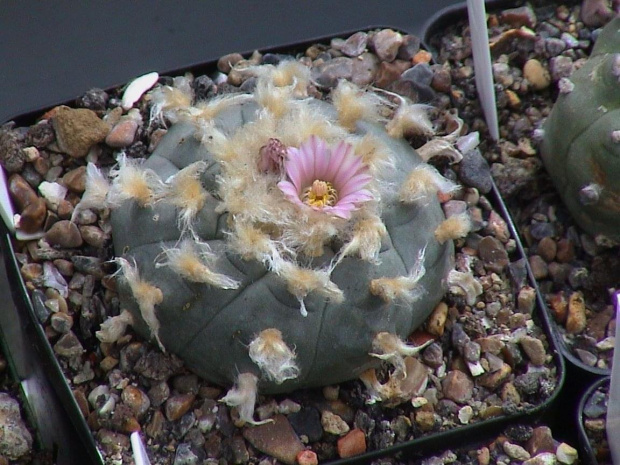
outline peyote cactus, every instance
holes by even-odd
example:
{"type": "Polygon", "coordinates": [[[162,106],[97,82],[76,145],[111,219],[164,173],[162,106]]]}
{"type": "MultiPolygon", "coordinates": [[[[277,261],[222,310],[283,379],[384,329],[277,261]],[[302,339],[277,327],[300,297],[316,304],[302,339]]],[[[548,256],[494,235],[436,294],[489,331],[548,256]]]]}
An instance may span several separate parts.
{"type": "MultiPolygon", "coordinates": [[[[469,221],[462,215],[445,219],[437,194],[456,187],[421,159],[402,136],[412,131],[429,132],[432,128],[423,108],[403,102],[386,125],[380,111],[390,107],[385,99],[344,82],[331,92],[331,104],[307,96],[308,69],[295,61],[280,65],[256,67],[257,85],[253,94],[233,94],[194,104],[188,84],[180,77],[174,87],[160,86],[151,93],[153,116],[173,123],[145,164],[121,157],[108,192],[103,175],[90,165],[84,206],[95,205],[105,196],[105,205],[113,208],[111,217],[114,245],[123,279],[118,282],[123,314],[103,324],[100,338],[109,338],[113,328],[131,323],[144,337],[154,336],[162,348],[176,354],[199,375],[221,385],[237,384],[223,400],[240,408],[241,418],[251,422],[256,390],[273,393],[340,382],[360,376],[381,359],[391,362],[400,378],[407,376],[404,357],[418,350],[402,342],[416,328],[422,324],[444,294],[453,265],[453,239],[466,235],[469,221]]],[[[365,378],[376,391],[382,388],[375,378],[365,378]]],[[[378,398],[390,395],[375,391],[378,398]]]]}
{"type": "Polygon", "coordinates": [[[544,137],[541,149],[543,161],[559,193],[575,220],[583,229],[604,242],[617,243],[620,239],[620,122],[618,115],[620,104],[620,18],[615,18],[602,30],[588,61],[569,78],[562,78],[559,83],[560,94],[544,127],[544,137]]]}

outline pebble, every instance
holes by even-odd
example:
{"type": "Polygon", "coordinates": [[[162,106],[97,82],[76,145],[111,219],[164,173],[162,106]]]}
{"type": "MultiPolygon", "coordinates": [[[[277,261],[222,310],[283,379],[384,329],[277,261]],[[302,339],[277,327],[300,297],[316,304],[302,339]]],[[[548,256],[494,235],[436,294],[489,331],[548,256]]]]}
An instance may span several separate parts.
{"type": "Polygon", "coordinates": [[[556,450],[556,456],[559,462],[566,465],[571,465],[578,460],[578,453],[576,449],[566,443],[562,442],[558,446],[556,450]]]}
{"type": "Polygon", "coordinates": [[[384,29],[375,33],[370,40],[370,45],[380,60],[387,62],[391,62],[395,60],[400,47],[403,42],[403,38],[401,34],[390,29],[384,29]]]}
{"type": "Polygon", "coordinates": [[[443,335],[445,330],[445,326],[448,314],[448,307],[446,303],[442,301],[443,302],[439,302],[429,317],[426,322],[426,331],[431,335],[439,337],[443,335]]]}
{"type": "Polygon", "coordinates": [[[539,242],[536,249],[538,255],[542,257],[547,263],[551,262],[555,259],[557,252],[558,247],[556,242],[552,237],[547,236],[542,238],[539,242]]]}
{"type": "Polygon", "coordinates": [[[45,238],[48,243],[53,246],[58,246],[64,248],[74,248],[79,247],[84,243],[78,227],[76,224],[68,220],[61,220],[54,224],[45,234],[45,238]]]}
{"type": "Polygon", "coordinates": [[[192,393],[174,395],[168,398],[165,402],[164,410],[166,417],[169,421],[175,421],[179,419],[189,411],[192,406],[195,399],[196,395],[192,393]]]}
{"type": "Polygon", "coordinates": [[[402,37],[402,42],[398,50],[397,58],[402,60],[409,61],[413,60],[416,55],[420,50],[421,40],[417,36],[408,34],[402,37]]]}
{"type": "Polygon", "coordinates": [[[341,436],[349,432],[350,428],[348,425],[339,415],[335,414],[328,410],[324,410],[321,415],[321,424],[325,432],[331,434],[338,436],[341,436]]]}
{"type": "Polygon", "coordinates": [[[82,108],[72,109],[65,106],[60,106],[55,109],[52,121],[56,137],[56,141],[60,150],[75,158],[82,158],[86,156],[93,145],[104,141],[110,130],[109,125],[100,119],[94,111],[82,108]]]}
{"type": "Polygon", "coordinates": [[[302,450],[297,454],[296,458],[296,462],[300,465],[318,465],[319,461],[317,455],[314,451],[310,450],[302,450]]]}
{"type": "Polygon", "coordinates": [[[523,336],[520,341],[521,346],[533,365],[538,366],[544,365],[547,356],[545,348],[541,340],[530,336],[523,336]]]}
{"type": "Polygon", "coordinates": [[[460,172],[459,170],[460,177],[464,184],[478,189],[481,193],[486,194],[490,192],[492,188],[492,183],[491,170],[487,162],[478,149],[475,149],[463,154],[463,159],[459,165],[460,172]]]}
{"type": "Polygon", "coordinates": [[[243,56],[239,53],[232,53],[223,56],[218,59],[217,66],[218,70],[224,73],[229,73],[234,66],[239,62],[243,60],[243,56]]]}
{"type": "Polygon", "coordinates": [[[543,452],[555,452],[555,445],[551,429],[546,426],[539,426],[533,429],[531,438],[526,442],[526,448],[531,455],[535,456],[543,452]]]}
{"type": "Polygon", "coordinates": [[[103,232],[99,227],[91,225],[84,225],[78,227],[79,233],[84,242],[89,245],[96,248],[100,248],[104,247],[106,242],[109,238],[109,235],[103,232]]]}
{"type": "Polygon", "coordinates": [[[477,383],[481,386],[491,389],[496,389],[509,377],[512,372],[511,366],[506,363],[503,363],[500,369],[496,371],[490,373],[486,373],[477,378],[477,383]]]}
{"type": "Polygon", "coordinates": [[[26,180],[20,174],[12,174],[8,180],[8,188],[13,200],[16,204],[19,211],[21,211],[30,204],[38,200],[39,198],[36,192],[26,180]]]}
{"type": "Polygon", "coordinates": [[[35,233],[41,230],[47,217],[47,207],[45,201],[38,197],[36,200],[26,206],[22,211],[17,227],[22,231],[26,233],[35,233]]]}
{"type": "Polygon", "coordinates": [[[561,56],[556,56],[550,59],[549,68],[553,81],[558,81],[562,78],[570,78],[574,70],[574,64],[572,59],[568,57],[560,55],[561,56]]]}
{"type": "Polygon", "coordinates": [[[312,68],[312,77],[314,81],[322,87],[331,88],[335,87],[341,79],[350,79],[353,72],[353,66],[352,59],[347,57],[338,57],[318,65],[312,68]]]}
{"type": "Polygon", "coordinates": [[[337,445],[338,454],[340,458],[347,458],[362,454],[366,451],[366,438],[364,432],[359,429],[354,429],[338,440],[337,445]]]}
{"type": "Polygon", "coordinates": [[[508,456],[513,459],[517,460],[524,461],[532,457],[530,455],[521,445],[511,443],[507,441],[503,445],[503,449],[508,456]]]}
{"type": "Polygon", "coordinates": [[[81,343],[73,331],[69,331],[61,336],[58,340],[53,347],[55,353],[64,358],[71,358],[83,355],[84,349],[81,343]]]}
{"type": "Polygon", "coordinates": [[[131,109],[129,114],[124,116],[114,125],[105,139],[105,143],[109,146],[115,148],[124,148],[132,144],[136,136],[136,133],[142,121],[139,111],[136,109],[131,109]]]}
{"type": "Polygon", "coordinates": [[[471,399],[473,395],[474,382],[470,379],[468,375],[461,371],[457,370],[449,371],[442,382],[442,386],[444,393],[444,397],[458,403],[465,403],[471,399]]]}
{"type": "Polygon", "coordinates": [[[549,87],[551,83],[551,77],[548,70],[543,66],[539,60],[535,59],[530,59],[524,64],[523,71],[523,77],[528,80],[533,89],[538,91],[543,90],[549,87]]]}
{"type": "Polygon", "coordinates": [[[585,302],[581,292],[574,292],[569,296],[567,318],[565,326],[568,333],[575,334],[580,334],[585,330],[587,322],[585,302]]]}
{"type": "Polygon", "coordinates": [[[67,313],[59,312],[51,314],[50,323],[54,330],[61,334],[66,334],[72,329],[73,325],[73,317],[67,313]]]}
{"type": "Polygon", "coordinates": [[[128,86],[125,89],[121,101],[121,105],[124,110],[129,110],[141,98],[144,93],[150,89],[157,83],[159,76],[157,72],[151,72],[138,77],[130,82],[128,86]]]}
{"type": "Polygon", "coordinates": [[[287,417],[296,433],[300,436],[305,436],[309,442],[319,441],[323,434],[323,428],[321,422],[321,416],[318,410],[313,407],[306,407],[297,412],[291,414],[287,417]]]}
{"type": "Polygon", "coordinates": [[[128,385],[123,390],[121,394],[121,399],[133,412],[135,416],[139,419],[146,414],[151,405],[150,399],[144,391],[132,385],[128,385]]]}
{"type": "Polygon", "coordinates": [[[18,460],[32,451],[33,443],[33,439],[21,415],[19,402],[7,393],[2,392],[0,395],[0,454],[11,460],[18,460]]]}
{"type": "MultiPolygon", "coordinates": [[[[400,77],[403,72],[410,67],[410,63],[401,60],[397,60],[391,63],[385,62],[380,63],[376,72],[375,85],[378,87],[386,89],[390,88],[400,77]]],[[[413,97],[417,100],[417,95],[413,97]]],[[[411,98],[411,95],[407,96],[411,98]]],[[[415,90],[413,90],[414,94],[415,90]]]]}
{"type": "Polygon", "coordinates": [[[377,73],[379,68],[379,61],[374,54],[368,53],[363,53],[352,62],[352,82],[356,85],[362,87],[369,85],[374,82],[375,82],[377,73]]]}
{"type": "Polygon", "coordinates": [[[295,464],[298,455],[304,448],[303,444],[284,415],[276,415],[273,422],[272,422],[243,429],[243,437],[254,447],[262,452],[267,454],[284,463],[291,465],[295,464]]]}
{"type": "Polygon", "coordinates": [[[480,258],[487,269],[494,272],[501,272],[509,262],[508,254],[502,243],[497,239],[491,236],[486,236],[479,242],[479,251],[478,251],[480,258]]]}
{"type": "Polygon", "coordinates": [[[533,312],[536,305],[536,291],[533,287],[529,286],[523,286],[519,291],[517,298],[517,308],[519,312],[531,315],[533,312]]]}
{"type": "Polygon", "coordinates": [[[349,57],[357,57],[363,53],[366,49],[368,41],[368,34],[360,31],[352,35],[345,41],[340,50],[343,54],[349,57]]]}

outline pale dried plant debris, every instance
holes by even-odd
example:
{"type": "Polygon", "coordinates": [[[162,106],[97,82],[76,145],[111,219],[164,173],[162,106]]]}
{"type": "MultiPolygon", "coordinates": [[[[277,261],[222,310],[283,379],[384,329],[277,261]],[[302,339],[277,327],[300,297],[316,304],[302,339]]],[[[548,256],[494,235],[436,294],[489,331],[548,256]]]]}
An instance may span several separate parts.
{"type": "Polygon", "coordinates": [[[277,328],[269,328],[260,332],[252,341],[249,345],[249,355],[253,362],[257,364],[263,373],[268,379],[280,384],[289,379],[295,379],[299,374],[299,368],[295,361],[296,356],[293,350],[287,346],[282,337],[282,333],[277,328]]]}
{"type": "Polygon", "coordinates": [[[253,425],[259,425],[274,421],[270,419],[260,421],[255,421],[253,417],[257,394],[257,389],[258,379],[253,373],[240,373],[237,377],[237,382],[220,401],[231,407],[237,407],[239,415],[240,421],[253,425]]]}
{"type": "Polygon", "coordinates": [[[449,240],[453,240],[465,237],[471,230],[471,220],[468,213],[466,212],[460,214],[451,216],[442,222],[436,229],[434,233],[436,240],[441,244],[442,244],[449,240]]]}
{"type": "Polygon", "coordinates": [[[81,211],[91,209],[102,210],[108,206],[107,197],[111,187],[108,179],[95,164],[88,162],[86,169],[85,191],[80,201],[76,206],[72,214],[71,221],[75,221],[81,211]]]}
{"type": "Polygon", "coordinates": [[[161,350],[165,353],[165,349],[159,337],[160,323],[156,316],[155,307],[163,302],[163,293],[159,288],[144,280],[140,277],[138,269],[135,263],[130,263],[127,259],[120,257],[116,257],[115,262],[119,265],[119,269],[130,288],[135,299],[138,304],[141,315],[148,327],[152,335],[156,340],[161,350]]]}
{"type": "Polygon", "coordinates": [[[134,322],[132,314],[127,310],[123,310],[119,315],[109,318],[100,325],[100,330],[95,333],[99,341],[106,343],[113,343],[118,341],[125,333],[128,325],[133,325],[134,322]]]}
{"type": "Polygon", "coordinates": [[[400,200],[404,203],[413,203],[421,201],[429,201],[439,193],[446,194],[451,193],[456,191],[460,188],[459,185],[442,176],[435,168],[427,164],[421,164],[412,170],[405,181],[400,188],[400,200]]]}
{"type": "Polygon", "coordinates": [[[455,270],[451,270],[448,276],[448,285],[451,287],[456,287],[464,293],[466,297],[467,304],[471,306],[475,304],[478,296],[482,294],[483,288],[481,284],[476,279],[471,272],[462,272],[455,270]]]}
{"type": "Polygon", "coordinates": [[[135,79],[127,86],[122,96],[121,105],[124,110],[129,110],[142,96],[146,92],[156,84],[159,78],[159,74],[156,72],[150,72],[135,79]]]}
{"type": "Polygon", "coordinates": [[[175,247],[171,248],[163,247],[163,253],[167,259],[157,263],[156,267],[168,266],[182,277],[188,281],[207,284],[222,289],[237,289],[240,285],[239,281],[217,272],[213,270],[216,261],[216,257],[207,243],[196,241],[186,238],[180,243],[179,247],[175,247]]]}
{"type": "Polygon", "coordinates": [[[431,137],[434,133],[433,125],[428,114],[429,105],[420,104],[413,104],[403,101],[390,121],[386,124],[386,130],[391,137],[397,138],[417,136],[431,137]]]}
{"type": "Polygon", "coordinates": [[[436,138],[430,140],[416,150],[425,163],[434,158],[447,158],[451,164],[459,163],[463,158],[463,154],[458,149],[454,147],[453,143],[443,138],[436,138]]]}
{"type": "Polygon", "coordinates": [[[406,344],[398,335],[386,332],[379,332],[373,340],[373,352],[368,354],[372,356],[388,362],[395,368],[394,374],[406,374],[405,357],[417,355],[423,349],[432,343],[432,340],[427,341],[426,343],[419,346],[411,346],[406,344]]]}
{"type": "Polygon", "coordinates": [[[423,262],[426,248],[419,250],[416,262],[410,271],[406,276],[389,277],[385,277],[373,279],[370,283],[370,292],[375,296],[379,297],[387,303],[398,301],[408,304],[412,303],[423,295],[425,290],[417,285],[426,272],[423,262]]]}

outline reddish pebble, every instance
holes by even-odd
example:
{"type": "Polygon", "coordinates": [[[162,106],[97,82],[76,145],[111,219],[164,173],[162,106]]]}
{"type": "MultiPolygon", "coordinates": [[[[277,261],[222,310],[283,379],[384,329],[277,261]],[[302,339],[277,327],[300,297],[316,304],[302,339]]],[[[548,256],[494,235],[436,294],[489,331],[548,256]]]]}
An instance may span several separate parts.
{"type": "Polygon", "coordinates": [[[316,453],[310,450],[302,450],[297,455],[296,460],[299,465],[318,465],[318,458],[316,453]]]}
{"type": "Polygon", "coordinates": [[[366,440],[364,432],[360,429],[357,428],[352,430],[345,436],[339,439],[337,443],[337,449],[340,458],[346,458],[358,455],[364,453],[366,450],[366,440]]]}

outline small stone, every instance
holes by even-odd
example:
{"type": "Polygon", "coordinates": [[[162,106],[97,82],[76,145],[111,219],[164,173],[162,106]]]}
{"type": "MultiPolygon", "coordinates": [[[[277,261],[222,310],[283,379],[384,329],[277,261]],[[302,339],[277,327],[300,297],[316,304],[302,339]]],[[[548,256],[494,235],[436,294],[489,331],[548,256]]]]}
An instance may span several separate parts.
{"type": "Polygon", "coordinates": [[[355,59],[352,64],[352,76],[351,81],[356,85],[361,87],[369,85],[375,81],[379,66],[379,61],[374,54],[365,52],[355,59]]]}
{"type": "Polygon", "coordinates": [[[459,420],[461,424],[468,424],[473,416],[474,416],[473,408],[471,406],[467,405],[459,409],[458,416],[459,420]]]}
{"type": "Polygon", "coordinates": [[[356,57],[362,54],[365,50],[367,45],[368,39],[367,33],[361,31],[354,34],[347,39],[339,50],[345,55],[351,57],[356,57]]]}
{"type": "Polygon", "coordinates": [[[224,73],[229,73],[234,65],[243,60],[243,56],[238,53],[230,53],[219,58],[217,65],[218,70],[224,73]]]}
{"type": "Polygon", "coordinates": [[[36,192],[28,182],[19,174],[12,174],[8,180],[8,189],[19,211],[21,211],[30,204],[34,202],[39,198],[36,192]]]}
{"type": "Polygon", "coordinates": [[[309,442],[316,442],[323,436],[323,429],[321,423],[321,418],[317,409],[312,407],[304,407],[299,412],[290,414],[287,418],[295,431],[298,435],[307,437],[309,442]]]}
{"type": "Polygon", "coordinates": [[[419,429],[425,432],[431,431],[435,428],[436,420],[435,415],[432,411],[420,410],[415,413],[415,422],[419,429]]]}
{"type": "Polygon", "coordinates": [[[69,220],[61,220],[56,223],[46,232],[45,237],[46,241],[51,245],[66,248],[72,248],[79,247],[83,244],[83,240],[77,225],[69,220]]]}
{"type": "Polygon", "coordinates": [[[273,422],[272,422],[243,429],[243,437],[254,447],[260,451],[273,457],[280,461],[290,465],[295,464],[298,454],[304,450],[304,446],[299,438],[284,415],[276,415],[273,422]]]}
{"type": "Polygon", "coordinates": [[[607,402],[605,394],[599,390],[595,390],[587,400],[584,406],[583,413],[585,417],[590,419],[603,417],[606,413],[607,409],[607,402]]]}
{"type": "Polygon", "coordinates": [[[477,381],[479,385],[493,390],[496,389],[508,378],[512,371],[511,367],[506,363],[504,363],[499,370],[490,373],[486,373],[479,377],[477,381]]]}
{"type": "Polygon", "coordinates": [[[318,459],[317,455],[314,451],[310,450],[302,450],[297,454],[296,461],[299,465],[318,465],[318,459]]]}
{"type": "Polygon", "coordinates": [[[517,307],[519,312],[530,315],[532,314],[536,304],[536,291],[533,287],[529,286],[525,286],[520,289],[517,299],[517,307]]]}
{"type": "Polygon", "coordinates": [[[549,62],[549,70],[551,74],[553,81],[558,81],[562,78],[570,78],[574,71],[575,65],[572,58],[565,56],[561,55],[552,57],[549,62]]]}
{"type": "Polygon", "coordinates": [[[400,60],[396,60],[393,62],[381,62],[376,73],[375,86],[386,89],[391,87],[400,77],[403,71],[410,67],[410,63],[400,60]]]}
{"type": "Polygon", "coordinates": [[[341,436],[347,433],[350,429],[348,425],[340,416],[333,413],[328,410],[322,411],[321,420],[321,424],[325,432],[329,433],[334,435],[341,436]]]}
{"type": "Polygon", "coordinates": [[[67,334],[62,335],[53,347],[55,353],[62,357],[66,358],[70,358],[82,355],[84,351],[83,347],[81,343],[75,334],[70,330],[67,334]]]}
{"type": "Polygon", "coordinates": [[[449,67],[443,66],[433,65],[434,74],[430,85],[436,91],[444,93],[449,93],[452,83],[452,79],[449,67]]]}
{"type": "Polygon", "coordinates": [[[166,400],[164,409],[166,417],[169,421],[175,421],[179,419],[189,411],[192,406],[196,396],[197,395],[190,393],[184,394],[176,395],[171,397],[166,400]]]}
{"type": "Polygon", "coordinates": [[[136,417],[139,418],[143,417],[151,406],[150,400],[146,393],[140,389],[132,385],[128,385],[123,390],[121,394],[121,399],[133,412],[136,417]]]}
{"type": "Polygon", "coordinates": [[[60,150],[75,158],[81,158],[86,156],[92,146],[103,141],[110,131],[109,125],[100,119],[94,111],[86,109],[72,109],[65,106],[56,107],[52,121],[56,136],[57,143],[60,150]]]}
{"type": "Polygon", "coordinates": [[[99,227],[92,225],[84,225],[78,227],[79,232],[83,241],[87,243],[87,244],[96,248],[102,248],[106,242],[109,238],[108,234],[104,233],[99,227]]]}
{"type": "Polygon", "coordinates": [[[587,350],[581,349],[576,347],[574,350],[579,359],[587,366],[593,367],[597,364],[598,360],[597,355],[587,350]]]}
{"type": "Polygon", "coordinates": [[[337,445],[338,454],[340,458],[347,458],[362,454],[366,451],[366,438],[364,432],[359,429],[354,429],[338,440],[337,445]]]}
{"type": "Polygon", "coordinates": [[[341,79],[350,79],[353,73],[353,59],[346,57],[338,57],[322,63],[312,68],[312,74],[313,80],[323,87],[332,88],[336,86],[341,79]]]}
{"type": "Polygon", "coordinates": [[[495,237],[504,244],[510,239],[511,235],[507,224],[505,220],[494,210],[492,210],[489,215],[488,224],[486,229],[495,237]]]}
{"type": "Polygon", "coordinates": [[[73,318],[71,315],[61,312],[51,314],[50,323],[52,327],[56,331],[61,334],[64,334],[69,332],[73,326],[73,318]]]}
{"type": "Polygon", "coordinates": [[[393,62],[398,53],[400,47],[403,42],[403,38],[401,34],[390,29],[383,29],[373,35],[370,41],[371,46],[380,60],[388,62],[393,62]]]}
{"type": "Polygon", "coordinates": [[[572,334],[579,334],[583,332],[586,327],[587,321],[586,314],[586,310],[584,298],[581,292],[573,292],[569,298],[567,319],[565,327],[568,332],[572,334]]]}
{"type": "Polygon", "coordinates": [[[444,397],[458,403],[465,403],[472,398],[473,393],[474,383],[469,377],[468,375],[461,371],[457,370],[453,370],[448,373],[442,382],[442,385],[444,393],[444,397]]]}
{"type": "Polygon", "coordinates": [[[338,399],[339,393],[339,387],[338,385],[334,385],[332,386],[327,386],[323,387],[323,395],[326,400],[330,401],[334,401],[338,399]]]}
{"type": "Polygon", "coordinates": [[[555,259],[557,251],[557,244],[555,240],[548,236],[541,239],[538,245],[536,250],[538,255],[540,255],[547,263],[551,262],[555,259]]]}
{"type": "Polygon", "coordinates": [[[0,454],[11,460],[17,460],[23,457],[27,454],[32,451],[33,441],[32,435],[28,430],[24,421],[22,418],[18,401],[13,398],[7,393],[0,393],[0,454]]]}
{"type": "Polygon", "coordinates": [[[510,382],[506,382],[502,387],[500,396],[503,402],[509,402],[515,405],[519,405],[521,402],[521,397],[518,391],[515,386],[510,382]]]}
{"type": "Polygon", "coordinates": [[[165,418],[163,414],[160,410],[155,410],[148,423],[145,428],[145,432],[148,437],[155,439],[159,438],[163,434],[163,430],[165,422],[165,418]]]}
{"type": "Polygon", "coordinates": [[[532,363],[532,364],[536,366],[541,366],[545,364],[546,358],[546,352],[543,343],[538,339],[534,338],[530,336],[523,336],[520,341],[522,347],[524,351],[532,363]]]}
{"type": "Polygon", "coordinates": [[[402,37],[402,42],[398,50],[397,58],[402,60],[411,61],[420,50],[421,40],[416,36],[407,34],[402,37]]]}
{"type": "Polygon", "coordinates": [[[488,465],[490,462],[490,452],[489,448],[485,447],[483,447],[477,450],[477,458],[480,465],[488,465]]]}
{"type": "Polygon", "coordinates": [[[109,146],[115,148],[125,148],[133,143],[139,126],[140,120],[134,117],[126,115],[122,117],[120,121],[113,127],[105,139],[105,143],[109,146]]]}
{"type": "Polygon", "coordinates": [[[551,77],[548,70],[544,67],[540,61],[536,59],[530,59],[525,64],[523,68],[523,77],[528,80],[534,90],[543,90],[549,87],[551,81],[551,77]]]}
{"type": "Polygon", "coordinates": [[[433,368],[438,368],[443,365],[443,350],[440,344],[434,342],[427,346],[422,353],[422,359],[425,364],[433,368]]]}
{"type": "Polygon", "coordinates": [[[515,444],[511,443],[508,441],[503,442],[503,449],[506,454],[511,458],[517,460],[523,461],[531,458],[530,454],[522,446],[515,444]]]}
{"type": "Polygon", "coordinates": [[[567,238],[562,238],[558,241],[557,245],[556,260],[560,263],[569,263],[574,260],[575,256],[575,246],[573,241],[567,238]]]}
{"type": "Polygon", "coordinates": [[[547,278],[549,274],[549,269],[546,261],[539,255],[531,255],[528,259],[533,274],[535,279],[540,280],[547,278]]]}
{"type": "Polygon", "coordinates": [[[555,454],[550,452],[543,452],[523,462],[523,465],[556,465],[557,461],[555,454]]]}
{"type": "Polygon", "coordinates": [[[491,170],[487,162],[477,148],[463,154],[463,159],[460,163],[460,177],[464,184],[468,186],[477,188],[481,193],[486,194],[490,192],[492,188],[492,183],[491,170]]]}
{"type": "Polygon", "coordinates": [[[429,317],[426,324],[426,331],[432,335],[440,337],[444,334],[446,320],[447,320],[448,311],[448,307],[446,303],[442,301],[435,308],[429,317]]]}
{"type": "Polygon", "coordinates": [[[524,27],[532,29],[536,26],[537,22],[536,14],[530,5],[507,9],[501,12],[499,16],[500,21],[515,28],[519,28],[524,27]]]}
{"type": "Polygon", "coordinates": [[[34,233],[41,230],[45,222],[47,215],[47,207],[45,202],[42,198],[38,198],[26,206],[21,213],[21,214],[17,228],[26,233],[34,233]]]}
{"type": "Polygon", "coordinates": [[[491,236],[486,236],[479,242],[479,255],[486,268],[495,272],[501,272],[509,262],[508,254],[502,243],[497,239],[491,236]]]}
{"type": "Polygon", "coordinates": [[[86,166],[81,166],[67,172],[62,178],[62,183],[71,191],[80,194],[85,191],[86,177],[86,166]]]}
{"type": "Polygon", "coordinates": [[[566,465],[571,465],[578,460],[578,453],[576,449],[566,443],[562,442],[558,446],[556,450],[556,456],[559,462],[566,465]]]}

